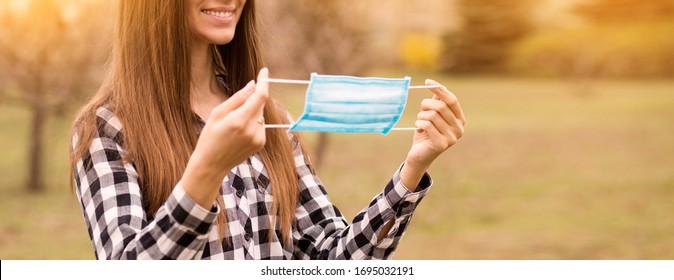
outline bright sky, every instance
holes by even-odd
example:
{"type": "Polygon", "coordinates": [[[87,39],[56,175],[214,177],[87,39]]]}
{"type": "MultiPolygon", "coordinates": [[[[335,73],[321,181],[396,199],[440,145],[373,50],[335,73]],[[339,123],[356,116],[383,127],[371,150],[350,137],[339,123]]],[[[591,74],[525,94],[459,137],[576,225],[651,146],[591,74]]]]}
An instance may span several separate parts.
{"type": "Polygon", "coordinates": [[[9,9],[13,12],[20,12],[22,13],[26,11],[28,7],[29,3],[29,1],[21,0],[10,0],[9,3],[9,9]]]}
{"type": "MultiPolygon", "coordinates": [[[[60,0],[56,2],[61,6],[62,10],[61,11],[63,16],[66,21],[74,20],[78,16],[79,12],[79,4],[92,1],[93,0],[60,0]]],[[[9,0],[7,7],[14,14],[23,14],[27,13],[30,7],[31,1],[44,1],[42,0],[9,0]]]]}
{"type": "Polygon", "coordinates": [[[576,5],[581,2],[586,2],[589,0],[547,0],[547,4],[541,4],[537,14],[536,19],[538,23],[544,26],[555,26],[564,27],[571,26],[575,25],[579,23],[578,18],[572,15],[569,10],[572,6],[576,5]]]}

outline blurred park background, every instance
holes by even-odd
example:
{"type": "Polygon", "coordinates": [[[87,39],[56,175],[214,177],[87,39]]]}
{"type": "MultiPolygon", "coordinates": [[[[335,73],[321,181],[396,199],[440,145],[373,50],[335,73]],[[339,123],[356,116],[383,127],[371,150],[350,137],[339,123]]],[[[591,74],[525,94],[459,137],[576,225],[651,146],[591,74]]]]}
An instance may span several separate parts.
{"type": "MultiPolygon", "coordinates": [[[[468,119],[465,136],[435,163],[430,172],[434,179],[433,189],[415,213],[414,219],[394,258],[399,259],[674,259],[674,104],[674,0],[370,0],[366,1],[262,0],[258,3],[268,64],[274,77],[308,79],[310,73],[395,77],[411,76],[413,85],[422,84],[427,77],[440,81],[458,96],[468,119]]],[[[76,198],[70,190],[67,152],[71,122],[77,109],[95,92],[105,70],[114,31],[115,0],[2,0],[0,8],[0,259],[92,259],[94,255],[76,198]]],[[[386,136],[375,134],[325,134],[304,132],[321,177],[333,201],[350,220],[384,185],[404,158],[412,140],[409,132],[392,132],[386,136]]],[[[305,87],[273,85],[273,95],[283,101],[296,117],[302,113],[305,87]]],[[[412,125],[421,99],[431,96],[427,91],[412,91],[400,126],[412,125]]]]}

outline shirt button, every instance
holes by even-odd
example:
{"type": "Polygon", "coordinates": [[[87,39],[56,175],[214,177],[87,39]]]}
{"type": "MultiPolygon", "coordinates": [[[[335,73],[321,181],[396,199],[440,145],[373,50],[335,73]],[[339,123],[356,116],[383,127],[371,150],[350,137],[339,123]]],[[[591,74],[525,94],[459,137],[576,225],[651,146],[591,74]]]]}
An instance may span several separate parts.
{"type": "Polygon", "coordinates": [[[251,235],[249,233],[245,233],[244,238],[247,242],[248,241],[251,239],[251,235]]]}
{"type": "Polygon", "coordinates": [[[237,190],[236,192],[236,196],[240,198],[242,196],[243,192],[241,190],[237,190]]]}
{"type": "Polygon", "coordinates": [[[407,208],[411,203],[407,201],[406,201],[404,202],[403,202],[401,206],[404,208],[407,208]]]}

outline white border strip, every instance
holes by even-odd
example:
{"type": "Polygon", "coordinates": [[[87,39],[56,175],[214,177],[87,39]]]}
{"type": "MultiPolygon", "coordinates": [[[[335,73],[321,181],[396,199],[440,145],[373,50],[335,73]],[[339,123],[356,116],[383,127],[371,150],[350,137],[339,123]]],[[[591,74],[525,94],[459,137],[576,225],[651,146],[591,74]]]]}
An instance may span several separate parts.
{"type": "MultiPolygon", "coordinates": [[[[278,128],[289,128],[293,125],[291,124],[265,124],[264,127],[267,128],[271,129],[278,128]]],[[[398,131],[413,131],[418,129],[415,127],[401,127],[399,128],[395,127],[390,129],[393,131],[393,130],[398,131]]]]}
{"type": "Polygon", "coordinates": [[[310,84],[310,81],[306,80],[297,80],[285,79],[268,78],[262,80],[271,83],[277,83],[296,84],[310,84]]]}
{"type": "MultiPolygon", "coordinates": [[[[271,78],[267,78],[262,80],[271,83],[275,83],[296,84],[303,84],[307,85],[311,82],[307,80],[301,80],[283,79],[271,78]]],[[[444,86],[440,85],[433,85],[429,86],[410,86],[409,89],[423,89],[440,88],[444,88],[444,86]]]]}

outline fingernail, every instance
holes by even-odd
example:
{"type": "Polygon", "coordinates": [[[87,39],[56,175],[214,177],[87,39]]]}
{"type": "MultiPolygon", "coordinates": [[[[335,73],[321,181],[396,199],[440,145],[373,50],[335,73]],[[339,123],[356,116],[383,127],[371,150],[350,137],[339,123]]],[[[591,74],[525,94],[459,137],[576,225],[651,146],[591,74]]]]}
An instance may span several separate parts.
{"type": "Polygon", "coordinates": [[[439,85],[439,83],[431,79],[426,79],[425,83],[427,84],[425,85],[439,85]]]}
{"type": "Polygon", "coordinates": [[[243,88],[247,91],[251,91],[254,85],[255,85],[255,81],[253,80],[252,80],[243,88]]]}

